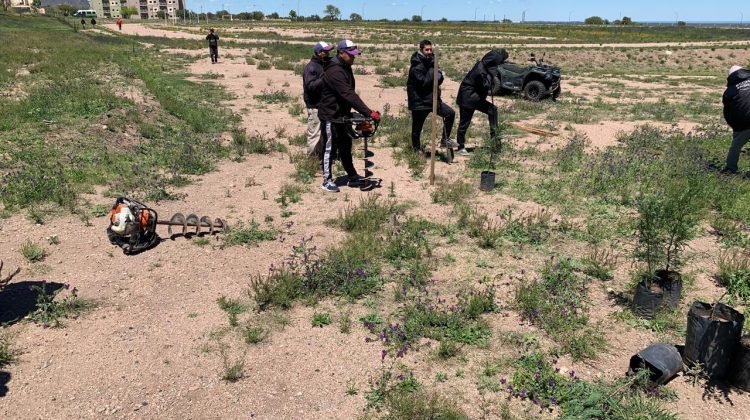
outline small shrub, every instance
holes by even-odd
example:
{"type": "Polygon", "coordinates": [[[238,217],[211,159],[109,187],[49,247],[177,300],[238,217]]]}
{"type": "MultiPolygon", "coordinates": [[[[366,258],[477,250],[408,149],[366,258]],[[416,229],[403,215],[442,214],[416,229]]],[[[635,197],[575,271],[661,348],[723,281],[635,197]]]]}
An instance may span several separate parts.
{"type": "Polygon", "coordinates": [[[717,262],[718,270],[716,277],[717,281],[723,286],[727,288],[727,293],[733,297],[738,299],[744,304],[750,302],[750,255],[742,251],[724,251],[719,254],[717,262]]]}
{"type": "Polygon", "coordinates": [[[305,153],[299,153],[292,156],[291,159],[295,166],[295,173],[292,175],[295,180],[303,183],[309,183],[313,181],[320,170],[320,163],[317,158],[309,156],[305,153]]]}
{"type": "Polygon", "coordinates": [[[550,237],[551,231],[551,215],[549,211],[544,209],[518,216],[515,216],[510,208],[507,208],[500,212],[502,235],[513,242],[537,245],[544,243],[550,237]]]}
{"type": "Polygon", "coordinates": [[[600,280],[611,280],[614,278],[613,274],[617,261],[616,256],[611,249],[605,249],[597,247],[593,247],[589,253],[582,261],[584,265],[583,270],[584,274],[600,280]]]}
{"type": "Polygon", "coordinates": [[[248,227],[244,227],[243,223],[239,222],[237,225],[230,228],[224,237],[224,243],[229,246],[238,245],[254,245],[263,241],[271,241],[275,240],[277,236],[277,232],[272,229],[264,230],[259,227],[258,223],[253,220],[248,227]]]}
{"type": "Polygon", "coordinates": [[[303,104],[299,103],[295,103],[289,106],[289,114],[292,116],[300,116],[305,108],[303,104]]]}
{"type": "Polygon", "coordinates": [[[244,304],[240,301],[235,299],[228,299],[224,296],[222,296],[217,299],[217,303],[222,310],[227,313],[229,320],[230,326],[238,326],[238,315],[247,312],[249,308],[244,304]]]}
{"type": "Polygon", "coordinates": [[[302,192],[304,192],[304,187],[300,186],[296,184],[283,184],[279,191],[279,197],[275,200],[282,208],[286,208],[290,203],[299,203],[302,199],[302,192]]]}
{"type": "Polygon", "coordinates": [[[393,215],[402,213],[404,209],[393,200],[387,199],[383,200],[380,195],[369,195],[361,199],[358,206],[350,205],[344,211],[340,213],[338,219],[330,222],[348,232],[376,232],[384,222],[393,215]]]}
{"type": "Polygon", "coordinates": [[[52,293],[47,293],[47,283],[43,282],[41,286],[32,284],[31,289],[37,294],[36,305],[36,310],[27,317],[32,321],[45,327],[59,328],[64,327],[63,318],[75,318],[81,314],[94,308],[95,306],[94,302],[79,298],[75,287],[71,288],[67,284],[52,293]],[[54,300],[64,290],[69,291],[69,295],[61,300],[54,300]]]}
{"type": "Polygon", "coordinates": [[[272,67],[272,63],[268,61],[262,60],[257,65],[257,69],[260,70],[270,70],[272,67]]]}
{"type": "Polygon", "coordinates": [[[332,316],[328,313],[321,313],[315,312],[312,317],[311,323],[313,327],[321,327],[332,324],[332,316]]]}
{"type": "Polygon", "coordinates": [[[266,338],[268,334],[268,330],[262,327],[258,326],[246,326],[243,332],[244,341],[248,344],[257,344],[261,342],[266,338]]]}
{"type": "Polygon", "coordinates": [[[523,284],[516,289],[515,300],[522,317],[541,328],[562,346],[563,351],[570,354],[574,360],[594,357],[597,351],[602,349],[605,345],[603,334],[598,328],[588,325],[588,292],[584,279],[574,273],[571,261],[567,259],[548,262],[542,272],[542,279],[523,284]]]}
{"type": "Polygon", "coordinates": [[[446,182],[438,184],[437,188],[432,192],[431,196],[434,203],[443,204],[455,204],[464,202],[467,199],[474,193],[474,188],[469,184],[461,180],[450,183],[446,182]]]}
{"type": "Polygon", "coordinates": [[[26,260],[32,263],[41,262],[48,256],[48,252],[42,246],[38,245],[30,240],[27,240],[22,246],[21,253],[26,260]]]}
{"type": "Polygon", "coordinates": [[[222,379],[228,382],[234,383],[238,381],[244,377],[244,361],[238,361],[231,364],[225,364],[222,379]]]}
{"type": "Polygon", "coordinates": [[[2,334],[4,335],[0,335],[0,369],[12,363],[16,360],[16,351],[13,349],[11,339],[7,334],[2,334]]]}
{"type": "Polygon", "coordinates": [[[442,359],[449,359],[454,357],[458,354],[459,350],[458,346],[455,342],[448,340],[442,340],[439,345],[437,355],[442,359]]]}
{"type": "Polygon", "coordinates": [[[292,99],[287,92],[282,90],[263,90],[261,94],[254,95],[254,99],[266,103],[284,103],[288,102],[292,99]]]}
{"type": "Polygon", "coordinates": [[[339,330],[341,333],[348,334],[351,332],[351,326],[352,322],[350,313],[346,313],[342,314],[339,318],[339,330]]]}
{"type": "Polygon", "coordinates": [[[453,420],[467,420],[471,417],[464,413],[455,401],[445,398],[434,392],[417,391],[415,392],[394,392],[389,395],[385,402],[385,411],[388,413],[381,418],[389,420],[408,419],[430,419],[453,420]]]}

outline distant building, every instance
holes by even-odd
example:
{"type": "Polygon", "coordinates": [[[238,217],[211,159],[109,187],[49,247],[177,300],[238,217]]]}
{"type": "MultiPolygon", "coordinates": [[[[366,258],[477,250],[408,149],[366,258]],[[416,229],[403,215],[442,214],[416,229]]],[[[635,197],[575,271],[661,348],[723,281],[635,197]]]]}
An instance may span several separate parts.
{"type": "Polygon", "coordinates": [[[8,7],[17,12],[28,12],[31,10],[32,0],[10,0],[8,6],[8,7]]]}
{"type": "Polygon", "coordinates": [[[165,13],[168,18],[175,18],[178,11],[180,10],[184,10],[184,4],[183,0],[126,0],[128,3],[137,1],[139,13],[141,19],[159,19],[158,13],[161,11],[165,13]]]}
{"type": "Polygon", "coordinates": [[[89,0],[91,9],[95,10],[97,12],[97,16],[101,18],[121,18],[121,7],[120,0],[89,0]]]}

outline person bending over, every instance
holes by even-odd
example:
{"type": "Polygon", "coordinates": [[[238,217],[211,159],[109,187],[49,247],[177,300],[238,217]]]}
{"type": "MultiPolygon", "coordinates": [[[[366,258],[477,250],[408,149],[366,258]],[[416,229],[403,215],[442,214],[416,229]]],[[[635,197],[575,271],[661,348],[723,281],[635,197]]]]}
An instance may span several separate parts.
{"type": "Polygon", "coordinates": [[[457,132],[458,154],[466,155],[465,142],[465,135],[469,128],[474,112],[478,110],[488,116],[491,139],[496,138],[498,120],[497,107],[486,99],[493,89],[493,82],[498,66],[508,58],[508,52],[504,49],[489,51],[467,74],[460,85],[457,98],[460,114],[459,126],[457,132]]]}

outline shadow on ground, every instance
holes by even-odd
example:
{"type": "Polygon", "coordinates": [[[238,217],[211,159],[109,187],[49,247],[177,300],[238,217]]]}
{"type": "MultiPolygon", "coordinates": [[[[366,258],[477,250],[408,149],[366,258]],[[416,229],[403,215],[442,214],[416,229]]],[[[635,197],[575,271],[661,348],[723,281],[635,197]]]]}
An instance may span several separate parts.
{"type": "Polygon", "coordinates": [[[45,287],[48,294],[52,294],[64,286],[62,283],[41,281],[23,281],[9,284],[0,291],[0,325],[11,325],[19,321],[37,309],[37,292],[31,288],[34,286],[45,287]]]}

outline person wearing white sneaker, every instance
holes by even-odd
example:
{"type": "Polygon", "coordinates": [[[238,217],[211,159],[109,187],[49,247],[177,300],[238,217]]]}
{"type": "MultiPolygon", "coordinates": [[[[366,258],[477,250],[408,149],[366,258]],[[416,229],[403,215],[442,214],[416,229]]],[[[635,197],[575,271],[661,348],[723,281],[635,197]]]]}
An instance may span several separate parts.
{"type": "Polygon", "coordinates": [[[353,187],[362,186],[362,179],[356,171],[352,159],[352,138],[347,128],[345,119],[350,117],[352,108],[356,109],[361,115],[369,116],[376,122],[380,122],[380,113],[369,108],[356,93],[354,75],[351,67],[355,58],[362,53],[352,41],[344,39],[338,43],[336,56],[329,62],[324,65],[323,87],[318,108],[318,116],[321,122],[321,141],[324,145],[323,160],[323,190],[330,192],[339,192],[338,188],[332,179],[332,171],[333,155],[337,153],[348,176],[348,186],[353,187]]]}

